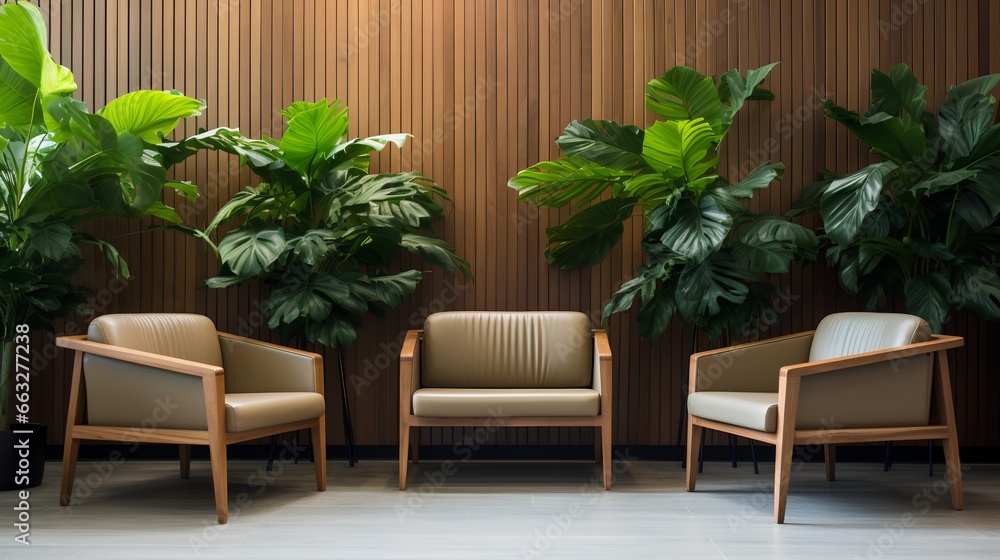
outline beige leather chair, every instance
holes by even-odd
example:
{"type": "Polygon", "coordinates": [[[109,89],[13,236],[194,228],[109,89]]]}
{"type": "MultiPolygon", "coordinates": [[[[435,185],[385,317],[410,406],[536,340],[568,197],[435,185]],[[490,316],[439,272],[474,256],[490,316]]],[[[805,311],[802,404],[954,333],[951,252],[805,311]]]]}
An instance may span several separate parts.
{"type": "Polygon", "coordinates": [[[963,509],[958,445],[946,351],[963,345],[962,337],[933,335],[924,320],[910,315],[882,313],[841,313],[827,316],[814,331],[699,353],[691,357],[687,456],[687,491],[694,491],[697,471],[697,455],[704,427],[776,445],[774,520],[781,524],[784,520],[793,445],[824,445],[827,480],[834,480],[835,444],[878,441],[943,439],[953,509],[963,509]],[[931,417],[932,404],[937,418],[931,417]]]}
{"type": "Polygon", "coordinates": [[[602,463],[605,490],[611,486],[612,390],[611,352],[606,332],[592,329],[588,316],[577,312],[443,312],[427,316],[423,330],[412,330],[407,333],[401,352],[400,367],[399,488],[405,490],[412,429],[413,459],[417,463],[419,450],[419,428],[429,426],[483,426],[494,427],[557,426],[591,426],[596,428],[595,451],[597,462],[602,463]]]}
{"type": "Polygon", "coordinates": [[[80,440],[94,440],[180,444],[180,476],[187,479],[190,467],[190,445],[209,445],[219,524],[228,522],[227,462],[225,445],[295,430],[310,429],[318,491],[326,489],[325,410],[322,356],[215,331],[213,322],[205,316],[186,314],[119,314],[99,317],[89,325],[88,335],[61,337],[56,342],[61,347],[76,350],[66,430],[60,505],[70,504],[80,440]]]}

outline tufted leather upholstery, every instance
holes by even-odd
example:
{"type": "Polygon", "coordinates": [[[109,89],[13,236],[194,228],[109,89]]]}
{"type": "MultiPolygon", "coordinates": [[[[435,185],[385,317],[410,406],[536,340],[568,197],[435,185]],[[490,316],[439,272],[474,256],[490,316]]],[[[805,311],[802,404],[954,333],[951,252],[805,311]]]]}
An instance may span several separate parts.
{"type": "Polygon", "coordinates": [[[593,336],[589,319],[585,314],[576,312],[444,312],[430,315],[424,324],[422,387],[441,388],[579,388],[592,386],[593,381],[593,336]]]}
{"type": "Polygon", "coordinates": [[[151,313],[147,314],[114,314],[101,316],[93,320],[88,329],[88,340],[94,341],[207,364],[222,366],[223,362],[215,326],[209,318],[200,315],[173,313],[151,313]]]}
{"type": "Polygon", "coordinates": [[[814,361],[845,356],[896,347],[929,340],[931,333],[928,324],[921,318],[907,314],[854,312],[829,315],[821,321],[816,330],[809,356],[809,361],[814,361]]]}

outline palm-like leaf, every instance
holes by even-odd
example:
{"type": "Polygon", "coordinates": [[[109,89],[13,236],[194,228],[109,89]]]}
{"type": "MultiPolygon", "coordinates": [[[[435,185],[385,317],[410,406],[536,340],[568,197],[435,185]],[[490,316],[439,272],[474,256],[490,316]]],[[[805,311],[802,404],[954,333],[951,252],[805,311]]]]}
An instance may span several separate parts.
{"type": "Polygon", "coordinates": [[[414,291],[422,276],[420,270],[390,271],[394,257],[404,250],[420,255],[426,262],[452,272],[469,273],[469,263],[457,255],[450,244],[431,233],[435,221],[444,215],[443,201],[449,200],[446,192],[420,173],[368,174],[369,154],[393,144],[402,146],[409,135],[394,134],[358,139],[344,139],[348,128],[347,109],[338,101],[313,103],[297,102],[283,112],[289,127],[281,139],[251,140],[230,129],[207,131],[181,142],[160,144],[157,148],[168,161],[179,161],[202,146],[240,155],[240,160],[265,180],[259,186],[243,190],[222,207],[206,229],[210,232],[236,220],[240,226],[226,233],[218,246],[224,274],[206,281],[210,287],[224,288],[254,278],[265,278],[274,285],[265,307],[273,313],[268,324],[286,339],[298,336],[333,348],[354,342],[363,314],[397,306],[414,291]]]}
{"type": "Polygon", "coordinates": [[[722,133],[722,112],[723,106],[714,83],[711,78],[704,76],[695,70],[684,66],[676,66],[660,78],[652,80],[646,85],[646,108],[656,113],[668,121],[703,119],[718,133],[722,133]]]}
{"type": "Polygon", "coordinates": [[[774,216],[756,216],[740,202],[780,178],[785,168],[779,163],[760,165],[734,187],[718,174],[718,147],[737,114],[748,100],[774,98],[762,85],[774,64],[750,71],[744,76],[732,69],[717,82],[681,65],[647,84],[646,107],[663,118],[644,130],[599,119],[569,123],[556,143],[567,157],[535,164],[509,180],[509,186],[518,190],[518,199],[556,208],[573,203],[575,212],[561,224],[547,229],[549,245],[546,255],[550,263],[566,268],[591,266],[605,259],[623,235],[624,223],[638,205],[646,216],[643,249],[650,257],[613,296],[604,310],[605,317],[628,310],[638,301],[639,330],[650,338],[662,334],[675,314],[717,336],[724,330],[739,332],[775,306],[763,302],[775,293],[760,287],[759,274],[788,271],[790,260],[815,258],[818,244],[816,236],[801,227],[774,216]],[[753,287],[754,302],[743,304],[753,287]],[[705,282],[706,288],[697,288],[696,282],[705,282]]]}

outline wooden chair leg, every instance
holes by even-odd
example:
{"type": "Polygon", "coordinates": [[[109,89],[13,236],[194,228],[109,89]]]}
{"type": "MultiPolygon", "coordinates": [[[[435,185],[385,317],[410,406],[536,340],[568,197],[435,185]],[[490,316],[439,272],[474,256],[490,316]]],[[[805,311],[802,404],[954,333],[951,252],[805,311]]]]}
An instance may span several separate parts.
{"type": "Polygon", "coordinates": [[[946,468],[951,494],[953,510],[964,510],[964,501],[962,487],[962,478],[959,453],[959,448],[957,437],[949,437],[944,443],[944,448],[946,464],[946,468]]]}
{"type": "Polygon", "coordinates": [[[793,447],[790,442],[786,443],[779,439],[776,451],[775,480],[775,493],[774,516],[775,522],[780,524],[784,521],[791,470],[792,462],[792,451],[793,447]]]}
{"type": "Polygon", "coordinates": [[[189,479],[191,457],[191,445],[187,444],[179,444],[180,466],[180,479],[189,479]]]}
{"type": "Polygon", "coordinates": [[[325,414],[317,419],[317,425],[310,429],[311,443],[313,453],[317,487],[317,491],[325,491],[327,486],[326,450],[325,421],[325,414]]]}
{"type": "Polygon", "coordinates": [[[935,388],[937,395],[937,404],[939,420],[948,426],[949,437],[944,441],[945,464],[951,492],[953,510],[964,510],[964,500],[962,490],[961,472],[958,441],[947,356],[945,351],[936,352],[935,388]]]}
{"type": "Polygon", "coordinates": [[[208,439],[218,522],[225,525],[228,521],[228,488],[226,444],[225,403],[225,388],[223,376],[202,378],[206,405],[206,417],[208,421],[208,439]]]}
{"type": "Polygon", "coordinates": [[[828,481],[835,481],[835,461],[836,445],[832,444],[824,444],[824,457],[826,469],[826,477],[828,481]]]}
{"type": "Polygon", "coordinates": [[[83,352],[75,352],[65,433],[62,477],[59,502],[62,507],[70,504],[75,477],[76,464],[78,459],[79,440],[73,437],[74,426],[83,423],[84,414],[83,407],[84,393],[85,389],[82,376],[82,362],[83,352]]]}
{"type": "Polygon", "coordinates": [[[775,469],[774,521],[781,525],[784,521],[791,471],[794,442],[796,417],[801,380],[797,378],[792,378],[782,375],[779,380],[779,414],[778,418],[775,469]]]}
{"type": "Polygon", "coordinates": [[[412,432],[411,435],[411,443],[412,447],[411,452],[411,459],[414,465],[419,464],[419,454],[420,444],[419,437],[420,433],[419,431],[419,427],[411,427],[412,432]]]}
{"type": "Polygon", "coordinates": [[[697,472],[699,467],[697,454],[700,449],[703,436],[703,428],[693,423],[692,418],[688,418],[687,427],[687,441],[685,458],[686,478],[686,490],[692,493],[695,489],[697,472]]]}
{"type": "Polygon", "coordinates": [[[601,427],[601,437],[602,447],[601,454],[603,470],[604,486],[604,490],[610,490],[612,482],[612,432],[609,421],[601,427]]]}
{"type": "Polygon", "coordinates": [[[64,448],[62,471],[62,476],[59,502],[61,506],[66,506],[70,504],[73,486],[75,481],[75,473],[80,440],[72,438],[71,434],[67,434],[66,440],[64,448]]]}
{"type": "Polygon", "coordinates": [[[410,427],[401,423],[399,431],[399,487],[400,491],[406,490],[407,475],[408,459],[408,455],[410,447],[410,427]]]}

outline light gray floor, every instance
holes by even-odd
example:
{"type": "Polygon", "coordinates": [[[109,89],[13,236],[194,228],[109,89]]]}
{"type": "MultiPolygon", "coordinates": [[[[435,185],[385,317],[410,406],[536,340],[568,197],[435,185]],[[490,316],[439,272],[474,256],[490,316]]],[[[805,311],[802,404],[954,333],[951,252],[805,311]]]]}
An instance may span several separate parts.
{"type": "Polygon", "coordinates": [[[216,526],[209,463],[194,461],[190,480],[179,480],[175,462],[80,463],[74,505],[64,509],[57,505],[60,464],[49,463],[44,485],[31,491],[31,546],[12,544],[13,494],[0,493],[0,557],[9,559],[172,558],[680,558],[757,559],[788,558],[997,558],[1000,553],[1000,465],[970,465],[965,468],[965,512],[953,512],[942,478],[928,478],[925,465],[898,464],[887,474],[877,464],[839,464],[837,482],[826,483],[821,464],[801,465],[793,476],[785,526],[772,523],[771,464],[762,464],[762,474],[755,476],[749,463],[733,469],[726,463],[708,463],[695,493],[683,492],[683,471],[676,462],[617,461],[614,490],[600,491],[598,467],[584,462],[493,462],[423,463],[411,469],[409,491],[398,492],[395,462],[365,461],[351,469],[342,461],[330,462],[328,492],[316,493],[310,463],[278,465],[274,473],[265,473],[262,461],[230,461],[230,524],[216,526]]]}

